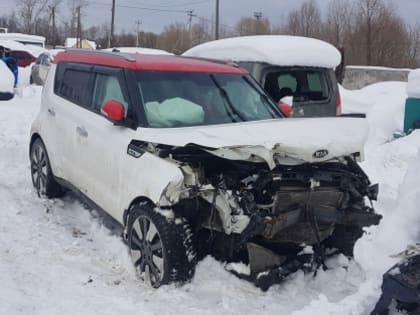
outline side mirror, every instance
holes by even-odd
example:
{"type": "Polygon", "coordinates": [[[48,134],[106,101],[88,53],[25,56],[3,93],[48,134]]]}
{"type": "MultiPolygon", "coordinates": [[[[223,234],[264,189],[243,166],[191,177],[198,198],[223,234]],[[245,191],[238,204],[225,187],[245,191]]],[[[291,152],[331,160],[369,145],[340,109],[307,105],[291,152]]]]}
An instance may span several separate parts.
{"type": "Polygon", "coordinates": [[[292,106],[291,106],[288,104],[280,102],[278,105],[278,108],[288,117],[290,117],[292,115],[293,111],[292,106]]]}
{"type": "Polygon", "coordinates": [[[107,101],[106,101],[101,108],[101,112],[106,118],[115,123],[119,123],[119,122],[123,121],[125,114],[125,109],[123,105],[117,101],[112,99],[107,101]]]}

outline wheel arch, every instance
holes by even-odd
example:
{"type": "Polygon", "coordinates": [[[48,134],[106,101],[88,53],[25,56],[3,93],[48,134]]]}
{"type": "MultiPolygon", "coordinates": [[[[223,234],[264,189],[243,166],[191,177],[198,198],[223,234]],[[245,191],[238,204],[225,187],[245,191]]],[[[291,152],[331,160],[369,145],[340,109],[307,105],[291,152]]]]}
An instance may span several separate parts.
{"type": "Polygon", "coordinates": [[[130,213],[135,205],[143,203],[146,203],[152,206],[153,207],[155,207],[155,203],[149,198],[145,196],[137,196],[137,197],[133,199],[130,203],[128,207],[123,213],[123,223],[124,227],[126,227],[128,222],[128,218],[130,214],[130,213]]]}

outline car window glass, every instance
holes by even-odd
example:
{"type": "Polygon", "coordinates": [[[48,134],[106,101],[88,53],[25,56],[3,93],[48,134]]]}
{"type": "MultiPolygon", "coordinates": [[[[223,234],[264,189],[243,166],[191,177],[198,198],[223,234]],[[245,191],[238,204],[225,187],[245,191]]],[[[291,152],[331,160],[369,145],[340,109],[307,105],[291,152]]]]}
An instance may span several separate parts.
{"type": "Polygon", "coordinates": [[[115,100],[119,102],[123,105],[125,109],[125,113],[127,113],[128,106],[128,102],[126,101],[122,92],[121,86],[119,81],[117,77],[112,75],[102,74],[98,73],[95,80],[93,96],[93,105],[95,110],[99,111],[105,102],[109,100],[115,100]]]}
{"type": "Polygon", "coordinates": [[[293,100],[297,102],[312,101],[320,101],[328,99],[329,93],[327,77],[327,73],[321,69],[319,70],[305,69],[292,69],[288,70],[283,70],[279,72],[271,72],[267,74],[264,87],[270,96],[278,103],[283,97],[289,96],[293,96],[293,100]]]}
{"type": "Polygon", "coordinates": [[[59,94],[65,98],[76,103],[85,107],[90,107],[90,99],[88,89],[91,72],[72,69],[66,69],[63,75],[62,80],[59,91],[59,94]]]}
{"type": "Polygon", "coordinates": [[[278,84],[280,89],[285,88],[290,88],[293,93],[296,91],[297,85],[297,81],[295,77],[290,74],[282,74],[278,76],[278,84]]]}
{"type": "Polygon", "coordinates": [[[151,127],[176,127],[197,125],[218,124],[279,118],[281,117],[276,108],[268,99],[262,90],[258,89],[250,82],[251,78],[246,76],[233,74],[221,74],[170,72],[139,72],[137,74],[137,84],[142,96],[147,121],[151,127]]]}

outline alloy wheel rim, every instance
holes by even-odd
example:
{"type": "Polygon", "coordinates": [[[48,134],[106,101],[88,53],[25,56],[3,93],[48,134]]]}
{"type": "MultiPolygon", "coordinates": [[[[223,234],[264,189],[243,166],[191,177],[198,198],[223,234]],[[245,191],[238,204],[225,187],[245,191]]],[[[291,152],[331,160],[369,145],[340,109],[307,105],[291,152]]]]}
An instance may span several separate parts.
{"type": "Polygon", "coordinates": [[[130,242],[130,254],[137,273],[145,282],[150,282],[152,286],[158,285],[162,280],[164,272],[164,257],[162,241],[155,225],[150,219],[145,216],[139,216],[135,221],[132,227],[130,242]]]}
{"type": "Polygon", "coordinates": [[[31,160],[31,169],[32,179],[35,187],[37,191],[38,195],[44,195],[46,190],[47,176],[47,160],[45,152],[40,145],[36,145],[32,151],[31,160]]]}

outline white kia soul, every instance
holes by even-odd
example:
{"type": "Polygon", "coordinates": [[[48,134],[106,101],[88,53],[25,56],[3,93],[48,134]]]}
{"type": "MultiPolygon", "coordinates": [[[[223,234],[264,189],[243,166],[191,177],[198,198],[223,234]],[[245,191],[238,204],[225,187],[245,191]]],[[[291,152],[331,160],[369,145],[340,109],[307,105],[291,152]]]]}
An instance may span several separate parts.
{"type": "Polygon", "coordinates": [[[362,227],[378,223],[380,219],[369,202],[377,197],[377,185],[372,185],[356,161],[362,150],[367,133],[366,121],[358,118],[287,119],[245,69],[231,65],[186,57],[112,53],[69,50],[57,55],[46,79],[40,111],[32,126],[30,144],[31,179],[39,195],[50,198],[57,197],[71,189],[111,216],[123,226],[130,253],[139,276],[154,287],[173,282],[183,282],[192,278],[197,260],[209,254],[223,261],[241,261],[250,266],[250,273],[238,275],[265,289],[300,268],[312,270],[321,264],[328,247],[351,256],[354,242],[362,235],[362,227]]]}

